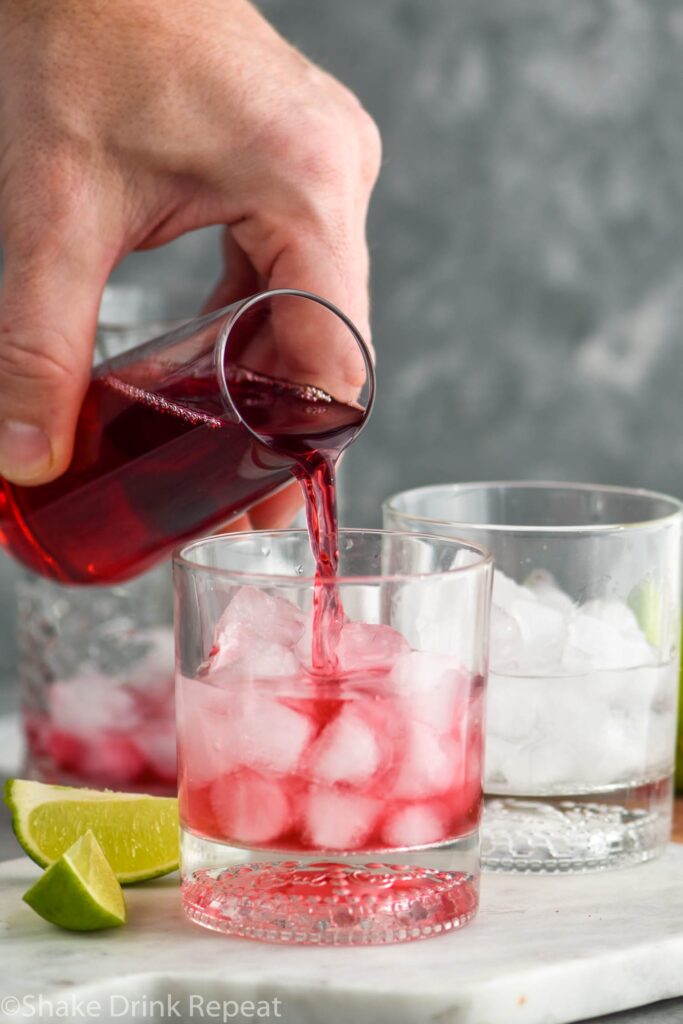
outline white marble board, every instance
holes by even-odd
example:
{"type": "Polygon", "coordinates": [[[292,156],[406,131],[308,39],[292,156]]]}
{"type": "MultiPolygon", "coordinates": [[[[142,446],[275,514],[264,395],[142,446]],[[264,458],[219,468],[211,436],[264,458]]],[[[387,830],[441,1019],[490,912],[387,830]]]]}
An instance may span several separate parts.
{"type": "MultiPolygon", "coordinates": [[[[115,993],[117,1014],[131,999],[178,999],[187,1021],[190,995],[222,1001],[281,999],[278,1019],[286,1024],[544,1024],[565,1024],[683,994],[683,846],[671,846],[663,858],[639,867],[609,873],[564,877],[484,875],[479,918],[461,931],[422,942],[379,948],[325,949],[278,947],[231,939],[203,931],[183,920],[176,877],[126,889],[130,921],[124,929],[86,935],[65,933],[42,922],[20,899],[40,870],[25,858],[0,864],[0,996],[42,995],[58,1004],[87,997],[99,1000],[106,1020],[106,1001],[115,993]]],[[[24,1019],[16,1012],[4,1013],[0,997],[0,1023],[24,1019]]],[[[132,1014],[117,1019],[142,1020],[144,1003],[132,1014]]]]}

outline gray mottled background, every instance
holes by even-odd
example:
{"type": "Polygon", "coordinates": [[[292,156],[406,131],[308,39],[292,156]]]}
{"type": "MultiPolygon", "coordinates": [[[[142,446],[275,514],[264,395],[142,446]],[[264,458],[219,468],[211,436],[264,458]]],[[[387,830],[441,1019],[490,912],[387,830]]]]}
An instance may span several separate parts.
{"type": "MultiPolygon", "coordinates": [[[[263,0],[262,9],[289,38],[355,89],[381,126],[386,157],[371,216],[375,337],[379,361],[379,396],[374,419],[344,467],[343,519],[356,525],[378,523],[380,500],[394,489],[438,480],[544,477],[636,484],[683,494],[683,355],[680,336],[683,307],[683,2],[676,0],[430,0],[263,0]]],[[[132,257],[118,270],[118,280],[188,284],[207,291],[219,265],[216,231],[207,231],[158,252],[132,257]]],[[[0,633],[4,668],[13,669],[11,571],[5,559],[0,566],[0,633]]]]}

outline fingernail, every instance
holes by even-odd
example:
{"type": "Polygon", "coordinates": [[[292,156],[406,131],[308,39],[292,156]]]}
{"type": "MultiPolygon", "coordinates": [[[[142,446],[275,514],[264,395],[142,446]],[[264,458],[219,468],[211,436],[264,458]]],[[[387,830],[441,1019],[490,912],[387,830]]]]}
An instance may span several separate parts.
{"type": "Polygon", "coordinates": [[[10,419],[0,422],[0,475],[15,483],[30,483],[39,478],[50,469],[51,462],[51,446],[48,436],[40,427],[15,420],[10,419]]]}

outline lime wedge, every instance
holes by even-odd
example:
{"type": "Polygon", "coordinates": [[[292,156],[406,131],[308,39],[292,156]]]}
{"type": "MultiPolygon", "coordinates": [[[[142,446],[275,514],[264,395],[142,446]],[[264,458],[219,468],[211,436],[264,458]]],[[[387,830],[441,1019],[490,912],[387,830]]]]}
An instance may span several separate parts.
{"type": "Polygon", "coordinates": [[[45,920],[66,929],[78,931],[91,931],[123,925],[126,920],[126,907],[121,887],[92,831],[87,831],[59,858],[23,896],[23,900],[45,920]]]}
{"type": "Polygon", "coordinates": [[[649,578],[643,581],[631,591],[627,603],[635,615],[639,625],[647,640],[653,647],[658,647],[662,638],[663,613],[662,598],[659,588],[653,579],[649,578]]]}
{"type": "Polygon", "coordinates": [[[41,866],[46,867],[58,860],[76,840],[91,830],[119,881],[125,884],[158,877],[177,869],[179,860],[177,799],[152,796],[49,785],[27,780],[11,779],[5,785],[5,801],[12,812],[14,833],[25,852],[41,866]]]}

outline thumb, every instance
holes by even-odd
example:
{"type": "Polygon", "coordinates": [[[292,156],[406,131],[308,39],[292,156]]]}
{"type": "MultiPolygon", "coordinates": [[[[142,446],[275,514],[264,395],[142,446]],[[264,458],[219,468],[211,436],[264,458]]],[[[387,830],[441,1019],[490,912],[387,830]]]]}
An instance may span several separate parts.
{"type": "MultiPolygon", "coordinates": [[[[343,321],[330,313],[324,306],[284,301],[274,312],[274,329],[278,346],[286,363],[300,372],[304,370],[311,383],[318,383],[341,401],[355,401],[366,380],[365,362],[357,340],[343,321]]],[[[356,251],[343,258],[315,238],[295,240],[280,253],[271,270],[269,287],[292,287],[312,292],[328,300],[349,317],[368,347],[370,343],[367,273],[363,250],[356,251]]]]}
{"type": "MultiPolygon", "coordinates": [[[[353,242],[344,244],[344,232],[340,231],[335,244],[327,242],[323,234],[292,227],[291,233],[278,248],[274,260],[266,249],[253,245],[249,235],[243,240],[248,224],[241,224],[232,230],[236,239],[268,288],[292,288],[311,292],[330,301],[351,319],[372,352],[370,345],[367,250],[361,231],[353,242]]],[[[274,306],[272,328],[275,357],[271,354],[271,365],[279,366],[284,376],[318,385],[342,401],[355,401],[366,380],[365,362],[358,343],[344,322],[318,304],[284,299],[274,306]]]]}
{"type": "Polygon", "coordinates": [[[77,417],[89,378],[99,305],[108,269],[92,257],[92,235],[86,245],[77,229],[42,249],[38,246],[28,253],[24,243],[6,245],[4,275],[0,292],[0,476],[19,484],[47,483],[64,472],[70,462],[77,417]]]}

